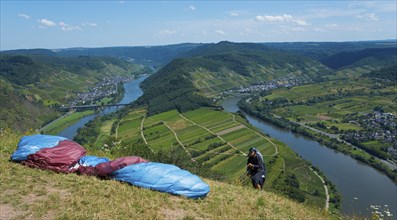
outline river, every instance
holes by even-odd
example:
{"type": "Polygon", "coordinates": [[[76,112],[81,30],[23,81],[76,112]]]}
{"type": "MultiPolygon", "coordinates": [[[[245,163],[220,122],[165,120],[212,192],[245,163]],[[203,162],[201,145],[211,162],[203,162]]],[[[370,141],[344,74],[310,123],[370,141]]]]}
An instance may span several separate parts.
{"type": "MultiPolygon", "coordinates": [[[[265,133],[278,140],[286,144],[304,159],[311,162],[313,165],[321,170],[327,178],[335,184],[337,189],[342,195],[342,214],[361,216],[371,216],[371,205],[380,206],[379,211],[387,209],[393,214],[393,217],[385,217],[385,219],[396,219],[397,209],[397,186],[385,175],[373,168],[348,156],[322,145],[317,142],[304,137],[298,134],[295,134],[290,131],[278,128],[271,124],[247,114],[245,114],[250,124],[258,128],[265,133]]],[[[222,107],[229,112],[235,112],[239,110],[237,104],[239,97],[227,99],[222,103],[222,107]]]]}
{"type": "MultiPolygon", "coordinates": [[[[90,115],[84,117],[74,124],[68,127],[59,133],[57,135],[73,140],[77,133],[77,130],[82,127],[91,120],[99,116],[101,116],[117,111],[117,110],[122,107],[116,107],[112,106],[114,107],[107,107],[100,111],[94,114],[90,115]]],[[[138,78],[130,81],[129,81],[124,84],[125,93],[122,99],[118,104],[128,104],[134,101],[140,97],[143,93],[143,92],[139,86],[140,83],[148,77],[149,76],[142,76],[138,78]]]]}

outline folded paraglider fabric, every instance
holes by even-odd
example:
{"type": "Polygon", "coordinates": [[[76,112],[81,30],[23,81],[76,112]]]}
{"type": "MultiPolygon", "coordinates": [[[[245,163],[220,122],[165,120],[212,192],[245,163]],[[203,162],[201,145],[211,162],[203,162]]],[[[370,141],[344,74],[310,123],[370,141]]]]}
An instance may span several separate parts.
{"type": "Polygon", "coordinates": [[[44,148],[50,148],[58,145],[59,141],[63,140],[67,140],[66,138],[57,136],[46,135],[36,134],[38,135],[26,136],[22,137],[19,143],[18,144],[17,150],[12,154],[11,159],[11,160],[16,161],[22,161],[27,160],[27,156],[35,153],[41,149],[44,148]]]}
{"type": "MultiPolygon", "coordinates": [[[[79,173],[87,175],[99,176],[100,177],[105,177],[117,170],[121,169],[126,166],[133,164],[145,162],[149,162],[148,161],[140,157],[134,156],[129,156],[127,157],[122,157],[109,162],[109,160],[94,164],[96,163],[92,161],[96,161],[104,160],[104,158],[100,158],[96,159],[93,157],[89,158],[92,164],[92,166],[80,166],[78,169],[79,173]]],[[[80,162],[84,162],[81,159],[80,162]]]]}
{"type": "Polygon", "coordinates": [[[111,161],[107,158],[103,158],[95,156],[91,156],[84,156],[80,158],[79,162],[78,173],[88,175],[96,176],[96,172],[95,167],[97,164],[108,162],[111,161]]]}
{"type": "Polygon", "coordinates": [[[21,138],[16,151],[11,156],[12,161],[20,162],[25,165],[32,167],[51,170],[65,173],[78,172],[82,174],[93,175],[101,177],[109,177],[121,181],[127,182],[133,185],[151,189],[172,194],[185,196],[189,198],[199,198],[204,197],[209,193],[210,189],[208,185],[197,176],[174,165],[150,162],[142,158],[135,156],[122,157],[111,161],[107,158],[103,158],[94,156],[85,156],[86,151],[82,146],[77,143],[62,137],[47,135],[34,135],[21,138]]]}
{"type": "Polygon", "coordinates": [[[28,159],[20,163],[32,167],[50,170],[58,172],[65,172],[63,173],[73,172],[77,169],[73,167],[78,163],[78,162],[81,157],[85,155],[86,151],[82,146],[75,142],[68,140],[62,140],[56,146],[49,148],[43,148],[33,154],[28,155],[28,159]]]}
{"type": "Polygon", "coordinates": [[[185,196],[189,198],[198,198],[205,197],[209,192],[211,188],[197,176],[185,170],[183,170],[176,166],[170,164],[166,164],[151,162],[146,163],[140,163],[127,166],[122,169],[113,172],[110,176],[115,179],[127,182],[133,185],[173,194],[185,196]]]}
{"type": "Polygon", "coordinates": [[[129,165],[134,164],[145,162],[149,162],[148,161],[142,158],[135,156],[130,156],[128,157],[122,157],[112,161],[98,164],[95,167],[97,177],[98,176],[99,176],[103,177],[108,175],[115,171],[123,168],[129,165]]]}
{"type": "Polygon", "coordinates": [[[105,162],[109,162],[110,160],[108,158],[104,158],[90,155],[86,155],[86,156],[81,157],[79,161],[80,166],[91,166],[95,167],[97,164],[105,162]]]}

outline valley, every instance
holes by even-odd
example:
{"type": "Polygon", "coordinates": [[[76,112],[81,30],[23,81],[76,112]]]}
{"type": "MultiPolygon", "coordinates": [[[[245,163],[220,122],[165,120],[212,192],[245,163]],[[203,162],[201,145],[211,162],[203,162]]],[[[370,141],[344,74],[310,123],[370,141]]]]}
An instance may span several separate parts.
{"type": "MultiPolygon", "coordinates": [[[[321,170],[305,160],[281,140],[274,139],[248,123],[245,113],[227,113],[219,106],[223,99],[237,93],[248,95],[239,103],[239,107],[246,112],[298,133],[302,134],[377,168],[393,179],[395,174],[392,166],[386,166],[376,158],[393,161],[393,141],[395,137],[393,126],[396,112],[395,99],[393,56],[380,62],[377,57],[379,50],[373,56],[364,49],[366,56],[354,55],[360,58],[338,67],[299,54],[251,43],[220,42],[215,44],[194,45],[189,51],[183,46],[180,52],[175,52],[170,62],[159,60],[157,72],[139,80],[143,91],[137,90],[139,83],[135,83],[132,90],[133,98],[126,102],[136,101],[130,106],[120,109],[105,109],[97,115],[91,112],[71,114],[45,128],[42,133],[56,134],[70,138],[87,147],[91,153],[113,157],[128,155],[138,155],[153,161],[175,164],[201,176],[247,187],[251,182],[244,176],[247,150],[253,146],[257,147],[265,157],[268,174],[265,186],[267,190],[313,207],[327,209],[330,213],[339,215],[343,203],[343,212],[350,213],[336,187],[321,170]],[[360,137],[358,142],[343,144],[341,140],[349,141],[353,137],[360,137]],[[364,58],[373,62],[363,62],[364,58]]],[[[110,79],[133,77],[146,73],[153,67],[148,64],[117,61],[118,68],[134,67],[120,74],[106,75],[110,79]]],[[[30,102],[55,110],[59,103],[66,103],[61,94],[41,103],[35,100],[46,96],[39,91],[31,90],[30,102]]],[[[5,77],[8,70],[3,70],[3,80],[8,83],[11,92],[15,92],[14,88],[35,88],[44,83],[29,84],[5,77]]],[[[81,74],[83,82],[99,82],[105,78],[83,78],[88,74],[106,71],[94,65],[81,74]]],[[[101,97],[78,101],[73,103],[91,102],[95,100],[99,103],[110,101],[108,94],[101,97]]],[[[83,89],[89,94],[100,94],[92,85],[83,89]]],[[[69,95],[67,100],[77,100],[78,96],[69,92],[63,93],[69,95]]],[[[24,54],[35,62],[40,59],[24,54]]],[[[115,91],[113,87],[104,86],[105,90],[115,91]]],[[[72,56],[67,62],[76,62],[72,56]]],[[[120,56],[121,60],[134,60],[120,56]]],[[[63,60],[57,56],[53,60],[63,60]]],[[[118,89],[130,89],[125,86],[118,89]]],[[[72,71],[70,66],[67,71],[72,71]]]]}
{"type": "Polygon", "coordinates": [[[63,112],[57,109],[66,103],[73,102],[82,93],[86,92],[100,82],[105,78],[122,77],[129,77],[143,73],[147,73],[148,69],[141,65],[129,63],[114,58],[84,57],[56,57],[34,54],[23,55],[6,52],[1,52],[1,63],[0,74],[1,86],[0,99],[2,102],[1,108],[2,116],[0,120],[1,127],[9,127],[20,130],[27,130],[31,129],[36,130],[60,116],[63,112]],[[18,114],[14,111],[18,108],[18,114]]]}
{"type": "Polygon", "coordinates": [[[249,98],[249,102],[241,102],[240,106],[248,112],[269,121],[276,122],[279,126],[292,129],[308,136],[320,140],[330,147],[349,154],[362,161],[371,164],[387,174],[390,178],[395,179],[394,169],[396,169],[395,144],[395,130],[397,108],[395,99],[396,89],[394,82],[387,79],[380,80],[372,78],[365,78],[351,75],[347,82],[343,79],[334,79],[323,83],[311,84],[289,88],[282,88],[270,91],[264,90],[259,96],[249,98]],[[384,164],[373,157],[388,161],[384,164]],[[360,148],[366,152],[360,151],[355,148],[360,148]]]}
{"type": "Polygon", "coordinates": [[[359,219],[396,220],[397,213],[397,2],[392,0],[294,1],[27,1],[0,0],[0,219],[180,219],[184,220],[205,219],[359,219]]]}

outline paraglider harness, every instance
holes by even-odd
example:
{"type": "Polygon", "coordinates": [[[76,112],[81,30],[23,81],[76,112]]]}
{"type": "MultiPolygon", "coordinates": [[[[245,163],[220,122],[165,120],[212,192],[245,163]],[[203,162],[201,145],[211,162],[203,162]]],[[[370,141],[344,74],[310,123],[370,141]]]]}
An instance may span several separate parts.
{"type": "Polygon", "coordinates": [[[246,175],[250,176],[253,187],[256,187],[257,184],[259,184],[262,190],[265,182],[266,172],[265,163],[264,165],[263,157],[259,151],[255,148],[250,148],[247,157],[248,157],[246,175]],[[253,152],[255,152],[255,156],[251,156],[253,152]]]}

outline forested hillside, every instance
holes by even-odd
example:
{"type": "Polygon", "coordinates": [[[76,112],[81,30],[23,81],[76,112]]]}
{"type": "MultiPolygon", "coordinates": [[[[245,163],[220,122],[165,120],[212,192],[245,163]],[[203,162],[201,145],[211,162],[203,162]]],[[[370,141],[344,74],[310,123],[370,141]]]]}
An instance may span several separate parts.
{"type": "Polygon", "coordinates": [[[199,90],[194,87],[189,74],[198,63],[194,63],[189,60],[179,59],[173,61],[141,84],[144,91],[144,95],[138,99],[138,103],[147,105],[149,110],[147,114],[152,115],[171,110],[176,109],[181,112],[195,109],[204,106],[212,106],[213,104],[209,99],[200,94],[199,90]]]}
{"type": "Polygon", "coordinates": [[[141,66],[129,63],[116,58],[90,57],[85,56],[73,57],[58,57],[42,55],[15,55],[7,53],[1,53],[0,62],[0,69],[1,91],[0,95],[1,105],[0,109],[2,113],[0,120],[0,128],[8,127],[19,130],[36,129],[60,116],[60,113],[53,109],[49,108],[67,103],[81,92],[86,91],[105,78],[107,78],[121,75],[130,76],[148,71],[141,66]]]}
{"type": "Polygon", "coordinates": [[[41,125],[55,119],[60,116],[60,113],[50,108],[44,106],[36,102],[31,101],[26,97],[18,93],[13,89],[6,85],[5,81],[1,81],[0,96],[0,101],[1,105],[0,110],[1,111],[0,118],[0,128],[10,127],[16,130],[23,131],[30,129],[37,129],[41,125]]]}
{"type": "Polygon", "coordinates": [[[381,69],[379,70],[373,71],[364,75],[365,76],[382,79],[392,80],[391,81],[397,82],[397,64],[395,64],[381,69]]]}
{"type": "Polygon", "coordinates": [[[210,106],[212,102],[203,97],[213,97],[223,91],[241,86],[249,85],[256,83],[264,82],[283,77],[294,77],[299,78],[302,82],[307,81],[319,80],[323,75],[330,73],[330,70],[318,62],[304,56],[273,49],[259,44],[247,43],[241,43],[221,42],[217,44],[207,44],[190,51],[185,54],[183,58],[178,59],[171,62],[145,81],[142,86],[145,94],[139,99],[140,103],[147,103],[150,115],[170,110],[175,108],[181,111],[191,110],[201,106],[210,106]]]}
{"type": "Polygon", "coordinates": [[[321,62],[331,68],[335,69],[339,69],[344,68],[348,66],[359,66],[368,65],[385,66],[396,63],[397,55],[397,47],[393,47],[389,48],[370,48],[362,50],[356,51],[343,52],[335,54],[329,57],[322,59],[321,62]]]}

